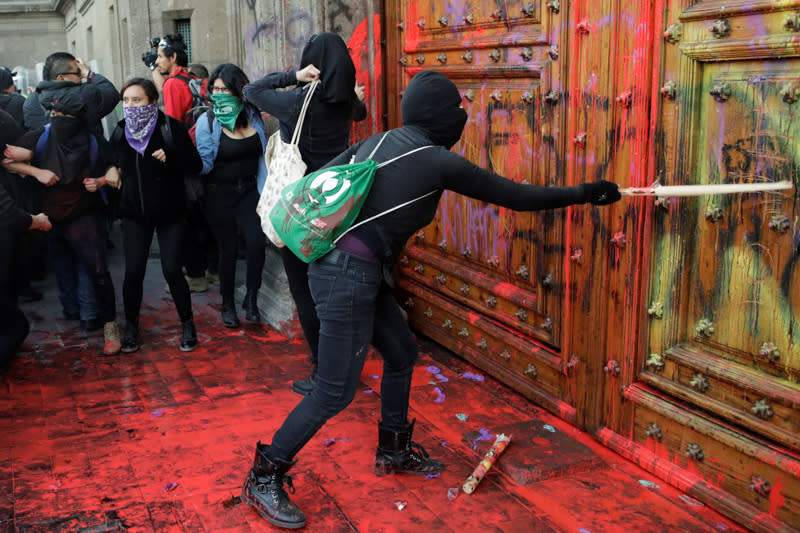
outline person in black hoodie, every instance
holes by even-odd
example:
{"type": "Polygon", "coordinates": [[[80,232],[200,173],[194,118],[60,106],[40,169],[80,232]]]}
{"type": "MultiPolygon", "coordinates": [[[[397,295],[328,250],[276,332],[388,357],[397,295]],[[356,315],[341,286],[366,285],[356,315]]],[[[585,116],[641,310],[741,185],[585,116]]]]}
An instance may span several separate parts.
{"type": "MultiPolygon", "coordinates": [[[[28,333],[30,328],[28,320],[17,305],[16,288],[16,263],[19,237],[27,230],[49,231],[52,227],[47,216],[42,213],[31,215],[17,204],[16,195],[18,178],[9,174],[4,167],[0,167],[0,317],[4,317],[0,321],[0,371],[7,368],[11,360],[28,333]]],[[[0,146],[4,151],[7,144],[13,142],[22,135],[22,130],[13,117],[0,109],[0,146]]]]}
{"type": "Polygon", "coordinates": [[[18,93],[13,79],[14,73],[4,66],[0,66],[0,110],[4,110],[12,116],[20,127],[23,127],[24,121],[23,106],[25,102],[25,98],[18,93]]]}
{"type": "Polygon", "coordinates": [[[604,205],[621,199],[617,185],[604,181],[569,187],[544,187],[516,183],[477,166],[449,150],[460,138],[467,118],[457,87],[442,73],[424,70],[412,78],[404,93],[401,107],[404,126],[358,143],[329,162],[327,166],[346,164],[352,157],[361,162],[381,143],[373,159],[382,162],[427,146],[377,170],[374,182],[356,223],[410,201],[408,205],[355,228],[337,243],[337,248],[308,266],[309,285],[320,319],[318,380],[312,392],[291,411],[268,445],[256,444],[255,460],[242,488],[242,500],[257,509],[268,522],[286,528],[303,527],[306,517],[290,500],[282,484],[292,484],[287,475],[297,453],[330,418],[345,408],[354,396],[371,342],[385,359],[381,387],[381,411],[374,471],[379,476],[395,472],[434,476],[444,468],[441,461],[431,458],[422,446],[411,441],[414,423],[407,421],[412,374],[418,350],[417,343],[391,291],[389,271],[409,236],[432,221],[444,189],[515,210],[528,211],[557,208],[584,203],[604,205]]]}
{"type": "Polygon", "coordinates": [[[158,110],[158,92],[153,82],[143,78],[134,78],[125,83],[120,94],[125,118],[117,126],[110,139],[121,174],[120,215],[122,219],[123,246],[125,258],[125,275],[123,285],[123,296],[126,320],[121,351],[132,352],[139,349],[139,317],[148,255],[154,231],[158,234],[162,272],[168,284],[182,327],[181,351],[191,351],[197,347],[197,336],[193,317],[189,287],[181,271],[180,251],[185,229],[183,221],[186,209],[184,175],[200,173],[202,163],[188,133],[181,123],[158,110]]]}
{"type": "MultiPolygon", "coordinates": [[[[299,140],[299,149],[308,173],[318,170],[330,160],[347,148],[352,122],[366,119],[367,111],[363,101],[363,89],[355,85],[356,70],[345,43],[338,35],[331,33],[321,33],[311,36],[302,53],[300,69],[272,73],[244,87],[243,94],[250,102],[278,119],[282,141],[289,143],[299,117],[309,82],[319,79],[321,84],[316,90],[308,109],[299,140]],[[278,90],[295,85],[291,90],[278,90]]],[[[307,378],[292,382],[292,390],[303,395],[310,394],[315,381],[318,356],[319,322],[308,286],[307,265],[286,248],[281,248],[281,254],[291,293],[297,308],[299,320],[310,349],[312,370],[307,378]]]]}

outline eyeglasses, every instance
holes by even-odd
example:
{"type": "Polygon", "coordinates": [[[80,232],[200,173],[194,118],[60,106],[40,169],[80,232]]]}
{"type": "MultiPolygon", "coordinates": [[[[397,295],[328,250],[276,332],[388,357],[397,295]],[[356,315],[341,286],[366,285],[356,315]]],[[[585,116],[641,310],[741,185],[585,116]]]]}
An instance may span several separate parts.
{"type": "Polygon", "coordinates": [[[225,87],[220,87],[215,85],[211,87],[211,91],[214,92],[223,92],[230,93],[231,91],[229,88],[225,87]]]}
{"type": "Polygon", "coordinates": [[[80,77],[82,75],[81,71],[76,71],[74,72],[63,72],[57,75],[56,77],[60,76],[75,75],[80,77]]]}

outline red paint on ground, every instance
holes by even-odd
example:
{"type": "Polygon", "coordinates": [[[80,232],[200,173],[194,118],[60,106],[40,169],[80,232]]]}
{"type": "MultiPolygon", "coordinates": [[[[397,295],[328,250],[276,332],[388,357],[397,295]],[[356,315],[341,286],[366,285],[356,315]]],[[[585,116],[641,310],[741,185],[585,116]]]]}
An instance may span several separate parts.
{"type": "MultiPolygon", "coordinates": [[[[142,349],[133,354],[102,358],[102,334],[81,334],[73,324],[61,320],[53,281],[44,287],[45,303],[26,308],[35,330],[9,371],[0,376],[0,531],[193,531],[246,532],[272,530],[255,511],[239,503],[239,491],[257,440],[267,441],[299,399],[288,384],[308,371],[306,345],[301,339],[289,340],[271,328],[245,324],[233,331],[220,326],[218,289],[192,297],[202,343],[194,353],[178,351],[179,327],[156,260],[149,261],[142,318],[142,349]]],[[[473,531],[479,522],[481,531],[662,531],[666,530],[711,531],[719,524],[731,531],[742,530],[707,507],[690,508],[679,499],[680,492],[659,481],[660,489],[647,488],[637,481],[653,477],[489,377],[480,383],[463,375],[483,373],[423,338],[421,354],[414,373],[409,417],[417,419],[415,440],[447,464],[439,479],[399,475],[376,478],[371,470],[376,442],[382,363],[373,352],[369,357],[353,404],[323,427],[300,454],[292,473],[297,492],[291,497],[308,516],[306,531],[335,532],[370,531],[473,531]],[[460,487],[491,443],[484,436],[512,432],[513,441],[473,495],[462,494],[453,502],[446,497],[449,488],[460,487]],[[437,403],[436,386],[446,399],[437,403]]]]}

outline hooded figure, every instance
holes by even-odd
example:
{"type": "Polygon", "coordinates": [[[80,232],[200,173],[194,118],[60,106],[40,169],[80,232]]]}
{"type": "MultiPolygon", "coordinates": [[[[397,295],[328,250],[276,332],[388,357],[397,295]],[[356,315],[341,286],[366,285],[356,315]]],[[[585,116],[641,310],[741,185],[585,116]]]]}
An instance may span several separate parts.
{"type": "Polygon", "coordinates": [[[356,70],[346,45],[341,37],[333,33],[318,33],[311,37],[304,48],[301,57],[300,70],[312,64],[320,70],[320,85],[315,93],[321,101],[332,104],[348,103],[353,101],[356,70]]]}
{"type": "Polygon", "coordinates": [[[421,128],[433,143],[449,149],[460,139],[467,119],[467,114],[461,105],[462,97],[454,83],[443,74],[435,71],[422,71],[413,77],[404,92],[401,104],[402,119],[405,126],[415,126],[421,128]]]}
{"type": "MultiPolygon", "coordinates": [[[[50,169],[59,176],[61,185],[70,185],[82,180],[88,173],[90,162],[90,134],[86,121],[86,111],[87,107],[83,92],[73,88],[62,87],[57,90],[42,91],[41,104],[46,110],[59,112],[50,117],[50,135],[38,166],[50,169]]],[[[69,82],[56,82],[63,85],[77,86],[69,82]]]]}

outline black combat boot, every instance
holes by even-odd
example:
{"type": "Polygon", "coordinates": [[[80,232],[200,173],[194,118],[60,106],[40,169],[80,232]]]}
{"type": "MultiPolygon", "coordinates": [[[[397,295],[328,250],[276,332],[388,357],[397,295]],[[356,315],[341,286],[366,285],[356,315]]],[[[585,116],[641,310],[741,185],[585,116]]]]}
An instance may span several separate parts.
{"type": "Polygon", "coordinates": [[[302,512],[292,503],[283,486],[285,482],[291,492],[295,493],[291,477],[285,474],[295,463],[278,459],[270,460],[267,454],[268,446],[262,445],[259,440],[256,447],[254,463],[245,480],[242,490],[241,498],[244,503],[256,509],[266,521],[277,526],[290,529],[301,528],[307,524],[302,512]]]}
{"type": "Polygon", "coordinates": [[[253,322],[260,323],[261,319],[259,311],[257,306],[258,292],[257,290],[248,290],[243,301],[243,307],[245,311],[245,316],[248,321],[253,322]]]}
{"type": "Polygon", "coordinates": [[[386,428],[379,422],[379,443],[376,454],[374,466],[374,473],[379,476],[390,474],[394,472],[418,475],[434,475],[440,473],[443,469],[443,463],[436,459],[431,458],[424,448],[420,445],[411,441],[415,420],[408,425],[408,429],[404,432],[395,432],[386,428]]]}
{"type": "Polygon", "coordinates": [[[186,352],[192,351],[197,348],[197,334],[195,324],[191,318],[182,322],[182,339],[180,345],[180,350],[186,352]]]}
{"type": "Polygon", "coordinates": [[[121,350],[124,353],[131,353],[137,351],[140,347],[138,330],[138,319],[136,320],[127,320],[122,339],[121,350]]]}
{"type": "Polygon", "coordinates": [[[316,358],[312,357],[312,370],[308,377],[302,380],[297,380],[293,381],[291,388],[293,391],[301,395],[306,396],[310,395],[315,385],[317,377],[317,362],[316,358]]]}
{"type": "Polygon", "coordinates": [[[221,313],[222,322],[225,327],[236,328],[240,326],[240,323],[238,318],[233,300],[227,300],[223,298],[221,313]]]}

